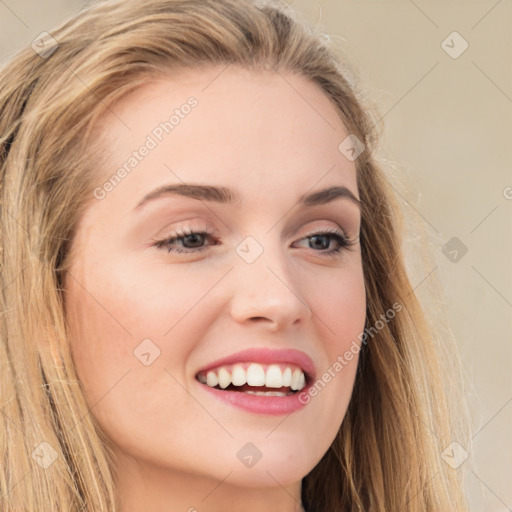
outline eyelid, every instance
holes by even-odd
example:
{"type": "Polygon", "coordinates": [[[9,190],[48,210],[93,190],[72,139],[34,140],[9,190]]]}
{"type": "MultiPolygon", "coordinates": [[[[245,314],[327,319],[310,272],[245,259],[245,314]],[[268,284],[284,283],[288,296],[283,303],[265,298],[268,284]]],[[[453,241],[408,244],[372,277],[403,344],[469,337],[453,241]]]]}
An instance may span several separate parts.
{"type": "Polygon", "coordinates": [[[342,235],[347,238],[350,238],[347,234],[343,229],[336,227],[328,226],[330,227],[316,228],[314,229],[303,236],[300,238],[307,238],[314,235],[322,233],[329,233],[342,235]]]}
{"type": "Polygon", "coordinates": [[[165,232],[165,234],[151,239],[151,245],[161,245],[170,240],[176,238],[182,238],[188,236],[192,234],[203,234],[211,238],[215,238],[215,230],[209,228],[206,224],[202,227],[196,227],[191,224],[181,225],[174,229],[169,232],[165,232]]]}

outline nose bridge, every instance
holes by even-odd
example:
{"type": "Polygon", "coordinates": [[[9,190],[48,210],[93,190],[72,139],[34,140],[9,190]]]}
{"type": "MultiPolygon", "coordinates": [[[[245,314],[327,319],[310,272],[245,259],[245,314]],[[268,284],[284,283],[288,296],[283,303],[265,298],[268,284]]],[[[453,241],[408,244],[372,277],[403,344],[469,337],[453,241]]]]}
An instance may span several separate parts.
{"type": "Polygon", "coordinates": [[[262,242],[251,236],[247,236],[236,248],[237,254],[234,273],[235,285],[231,305],[231,313],[234,319],[241,322],[251,319],[264,319],[278,326],[290,325],[308,318],[310,313],[309,307],[302,297],[298,284],[299,276],[294,274],[281,242],[274,236],[265,236],[262,242]]]}

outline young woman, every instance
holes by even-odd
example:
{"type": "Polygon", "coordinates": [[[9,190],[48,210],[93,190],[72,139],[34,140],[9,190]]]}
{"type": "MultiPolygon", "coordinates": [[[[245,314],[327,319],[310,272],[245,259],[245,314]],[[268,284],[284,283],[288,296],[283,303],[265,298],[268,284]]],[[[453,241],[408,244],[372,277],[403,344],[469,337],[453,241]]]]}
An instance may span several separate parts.
{"type": "Polygon", "coordinates": [[[465,510],[461,474],[441,456],[453,441],[464,442],[457,411],[447,391],[446,355],[430,332],[406,272],[399,238],[400,214],[385,172],[377,163],[372,117],[326,40],[280,6],[236,0],[110,0],[94,3],[59,29],[43,35],[4,67],[0,75],[1,296],[0,399],[2,404],[0,502],[5,511],[289,511],[442,512],[465,510]]]}

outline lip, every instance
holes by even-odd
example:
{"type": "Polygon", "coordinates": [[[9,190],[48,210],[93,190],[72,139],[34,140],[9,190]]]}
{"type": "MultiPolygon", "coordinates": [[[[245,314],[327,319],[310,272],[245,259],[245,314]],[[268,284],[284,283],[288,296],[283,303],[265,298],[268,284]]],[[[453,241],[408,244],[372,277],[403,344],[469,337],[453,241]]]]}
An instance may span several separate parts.
{"type": "Polygon", "coordinates": [[[233,391],[219,390],[198,382],[198,385],[208,393],[210,393],[216,398],[224,402],[243,410],[253,413],[263,415],[286,415],[301,409],[306,406],[309,400],[300,400],[301,395],[307,396],[309,389],[313,383],[308,384],[299,392],[292,395],[280,397],[251,395],[238,391],[233,391]]]}
{"type": "Polygon", "coordinates": [[[315,367],[311,358],[303,352],[292,349],[279,350],[262,348],[254,348],[241,351],[213,362],[199,370],[196,374],[224,365],[246,362],[252,362],[265,364],[280,363],[292,363],[300,367],[305,372],[306,380],[306,386],[299,392],[292,395],[280,397],[252,395],[237,391],[220,390],[201,383],[196,379],[199,386],[219,400],[246,411],[258,414],[273,415],[280,415],[289,414],[303,408],[308,403],[300,400],[300,396],[305,393],[307,394],[315,379],[315,367]]]}

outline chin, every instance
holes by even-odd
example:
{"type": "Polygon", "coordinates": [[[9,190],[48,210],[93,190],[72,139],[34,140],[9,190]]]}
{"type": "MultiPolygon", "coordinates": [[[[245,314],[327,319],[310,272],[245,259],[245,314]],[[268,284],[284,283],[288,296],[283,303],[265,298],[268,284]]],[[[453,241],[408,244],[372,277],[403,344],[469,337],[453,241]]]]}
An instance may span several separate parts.
{"type": "Polygon", "coordinates": [[[277,485],[286,486],[292,485],[298,482],[311,471],[322,457],[323,453],[319,453],[316,457],[305,449],[304,444],[300,446],[291,445],[285,450],[282,439],[273,443],[268,441],[258,443],[258,449],[255,444],[242,444],[241,449],[239,441],[234,452],[235,458],[224,458],[222,465],[222,471],[216,471],[216,478],[224,479],[231,470],[228,480],[230,484],[251,488],[264,488],[273,487],[277,485]]]}
{"type": "MultiPolygon", "coordinates": [[[[299,468],[286,467],[281,461],[281,463],[262,465],[259,468],[259,463],[252,468],[238,468],[232,472],[227,480],[231,485],[235,485],[241,487],[255,489],[266,489],[277,486],[287,487],[301,481],[303,477],[313,469],[314,465],[305,465],[299,468]]],[[[222,478],[225,478],[225,473],[222,478]]]]}

